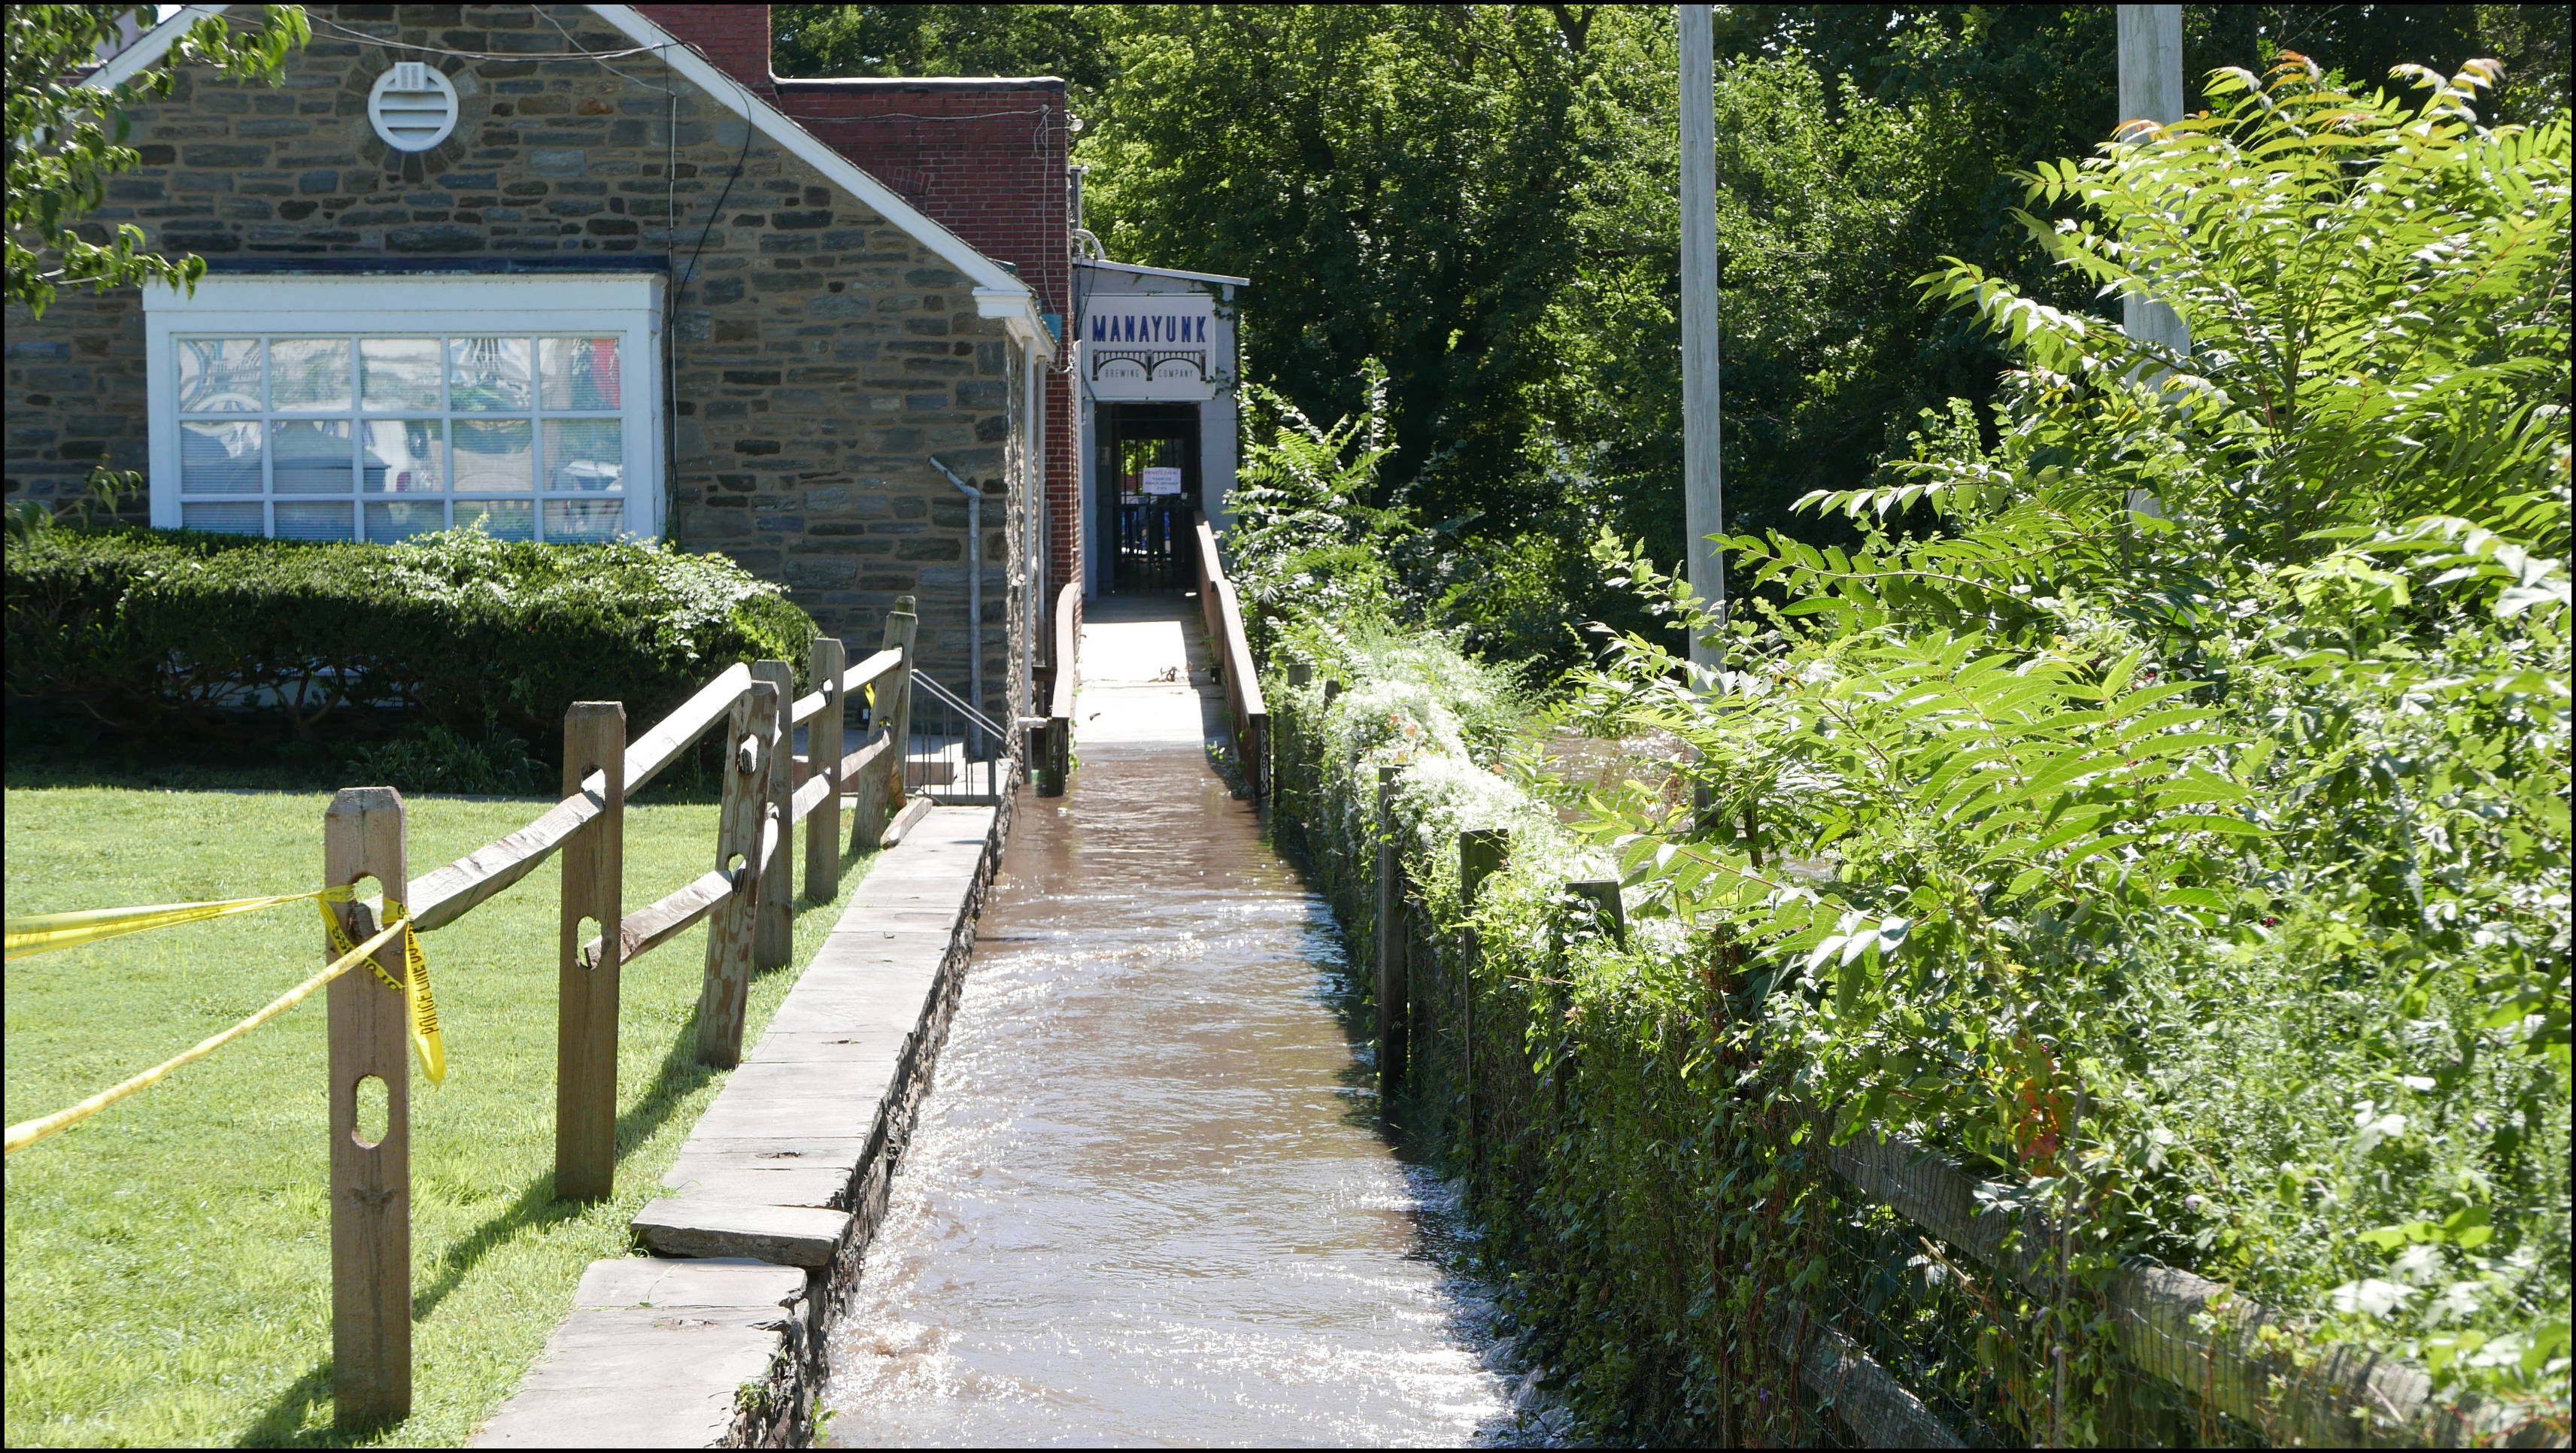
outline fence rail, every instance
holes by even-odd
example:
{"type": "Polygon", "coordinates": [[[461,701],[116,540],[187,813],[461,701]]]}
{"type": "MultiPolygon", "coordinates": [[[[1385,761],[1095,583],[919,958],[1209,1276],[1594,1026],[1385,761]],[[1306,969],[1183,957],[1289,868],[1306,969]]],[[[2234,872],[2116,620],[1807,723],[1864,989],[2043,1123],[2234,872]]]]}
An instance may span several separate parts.
{"type": "MultiPolygon", "coordinates": [[[[720,1068],[739,1063],[751,972],[790,960],[795,827],[805,823],[804,885],[808,897],[828,900],[839,892],[844,797],[856,800],[852,838],[874,846],[890,812],[903,801],[917,617],[907,596],[888,617],[881,649],[853,667],[840,640],[816,639],[808,664],[809,694],[790,700],[791,667],[781,660],[730,666],[630,743],[621,702],[576,702],[566,714],[563,798],[523,827],[414,879],[407,875],[405,805],[394,787],[343,788],[324,816],[325,886],[398,884],[415,932],[436,931],[515,886],[551,857],[561,857],[555,1189],[565,1199],[601,1199],[613,1191],[620,970],[702,920],[710,922],[697,1026],[697,1059],[720,1068]],[[722,785],[712,869],[633,913],[623,912],[625,800],[713,731],[724,732],[722,785]],[[845,754],[842,735],[852,694],[875,691],[872,737],[845,754]],[[805,757],[791,751],[798,726],[810,737],[805,757]]],[[[406,1418],[412,1409],[408,998],[402,936],[384,934],[400,907],[356,894],[332,911],[349,941],[374,941],[375,973],[342,973],[328,980],[334,1403],[342,1427],[374,1427],[406,1418]],[[369,1079],[384,1085],[387,1126],[374,1142],[359,1134],[358,1090],[369,1079]]]]}
{"type": "Polygon", "coordinates": [[[1213,530],[1204,516],[1195,523],[1198,590],[1206,640],[1225,689],[1234,728],[1236,752],[1250,793],[1256,800],[1268,796],[1270,718],[1248,639],[1237,592],[1225,573],[1213,530]]]}
{"type": "Polygon", "coordinates": [[[1083,597],[1079,580],[1066,583],[1057,596],[1051,634],[1051,664],[1046,718],[1036,729],[1040,739],[1032,745],[1028,756],[1038,767],[1040,796],[1061,796],[1066,789],[1071,763],[1071,725],[1078,682],[1077,659],[1083,597]]]}

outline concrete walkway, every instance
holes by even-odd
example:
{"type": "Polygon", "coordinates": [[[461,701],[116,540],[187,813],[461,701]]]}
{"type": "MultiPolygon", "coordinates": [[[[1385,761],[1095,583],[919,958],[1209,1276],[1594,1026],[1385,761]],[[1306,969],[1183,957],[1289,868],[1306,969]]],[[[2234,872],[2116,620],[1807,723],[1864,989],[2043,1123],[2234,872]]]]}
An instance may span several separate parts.
{"type": "Polygon", "coordinates": [[[585,1271],[570,1313],[520,1387],[472,1442],[481,1447],[652,1447],[804,1443],[820,1375],[823,1323],[836,1289],[847,1285],[883,1210],[890,1174],[910,1129],[955,998],[983,892],[999,857],[1001,812],[990,807],[939,807],[872,864],[837,925],[688,1139],[663,1184],[673,1192],[636,1215],[637,1238],[658,1255],[596,1261],[585,1271]]]}
{"type": "Polygon", "coordinates": [[[1230,733],[1223,688],[1214,681],[1195,603],[1183,596],[1106,596],[1086,603],[1079,650],[1080,673],[1073,732],[1075,753],[1090,756],[1140,750],[1163,752],[1176,745],[1203,746],[1230,733]]]}

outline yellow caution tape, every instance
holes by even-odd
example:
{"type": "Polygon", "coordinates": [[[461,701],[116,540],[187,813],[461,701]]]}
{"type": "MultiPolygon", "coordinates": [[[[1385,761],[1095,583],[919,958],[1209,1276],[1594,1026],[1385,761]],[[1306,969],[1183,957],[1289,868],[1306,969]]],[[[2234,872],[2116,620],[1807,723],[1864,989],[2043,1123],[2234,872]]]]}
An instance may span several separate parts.
{"type": "Polygon", "coordinates": [[[311,892],[219,901],[77,911],[12,919],[6,921],[6,960],[84,944],[124,934],[244,913],[305,899],[317,899],[325,903],[350,901],[352,887],[345,885],[311,892]]]}
{"type": "Polygon", "coordinates": [[[288,1010],[380,948],[399,932],[408,938],[408,920],[397,920],[258,1012],[171,1059],[62,1111],[7,1128],[4,1153],[13,1154],[154,1084],[182,1066],[202,1058],[288,1010]]]}
{"type": "MultiPolygon", "coordinates": [[[[384,984],[405,994],[409,1012],[411,1038],[427,1079],[434,1083],[443,1082],[446,1072],[443,1043],[423,953],[416,935],[410,931],[408,913],[399,902],[386,897],[382,905],[388,924],[402,928],[406,966],[405,980],[398,982],[370,959],[370,965],[384,984]]],[[[336,917],[326,904],[320,908],[332,946],[345,952],[350,944],[336,917]]]]}

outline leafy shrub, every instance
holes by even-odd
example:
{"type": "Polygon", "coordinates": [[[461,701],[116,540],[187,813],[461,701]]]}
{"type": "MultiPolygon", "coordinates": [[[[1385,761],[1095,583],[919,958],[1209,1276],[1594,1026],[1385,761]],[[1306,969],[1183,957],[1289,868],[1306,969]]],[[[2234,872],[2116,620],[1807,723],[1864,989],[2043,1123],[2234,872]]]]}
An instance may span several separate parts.
{"type": "Polygon", "coordinates": [[[481,794],[529,794],[541,791],[549,781],[544,765],[521,738],[494,723],[478,736],[468,736],[439,723],[426,723],[406,728],[381,743],[360,747],[347,755],[348,775],[360,780],[400,784],[406,791],[481,794]]]}
{"type": "Polygon", "coordinates": [[[1563,883],[1598,869],[1537,804],[1575,796],[1542,771],[1506,784],[1509,732],[1467,730],[1487,680],[1439,641],[1344,617],[1290,619],[1271,638],[1352,685],[1327,708],[1319,687],[1277,687],[1282,799],[1345,913],[1365,913],[1378,761],[1420,760],[1396,802],[1400,848],[1439,931],[1475,930],[1455,1024],[1475,1055],[1473,1111],[1436,1113],[1582,1402],[1645,1436],[1772,1439],[1791,1383],[1760,1331],[1787,1300],[1838,1316],[1927,1393],[2034,1440],[2108,1442],[2138,1436],[2111,1399],[2105,1275],[2139,1258],[2199,1270],[2285,1311],[2308,1333],[2419,1358],[2445,1394],[2492,1394],[2544,1427],[2566,1419],[2569,1259],[2568,127],[2481,130],[2467,108],[2485,73],[2430,77],[2422,107],[2344,93],[2295,60],[2269,78],[2223,77],[2221,111],[2044,173],[2037,189],[2086,213],[2046,232],[2062,261],[2109,287],[2171,299],[2195,333],[2191,356],[2168,355],[1963,268],[1925,280],[1933,297],[1967,302],[2020,360],[1988,429],[1963,406],[1932,420],[1887,487],[1810,498],[1864,531],[1848,553],[1776,534],[1728,540],[1758,597],[1723,629],[1681,583],[1606,537],[1598,563],[1727,651],[1711,674],[1642,633],[1617,636],[1565,716],[1592,733],[1679,739],[1688,793],[1660,781],[1590,792],[1580,833],[1625,869],[1628,943],[1581,932],[1563,883]],[[1816,1108],[1833,1136],[1904,1134],[1980,1167],[2001,1202],[2042,1208],[2074,1234],[2063,1290],[1937,1314],[1942,1255],[1839,1197],[1815,1153],[1816,1108]],[[1510,825],[1514,867],[1463,907],[1451,832],[1510,825]],[[1948,1314],[1973,1332],[1923,1341],[1948,1314]]]}
{"type": "MultiPolygon", "coordinates": [[[[365,731],[390,716],[464,743],[505,733],[543,744],[559,739],[563,710],[576,699],[622,700],[639,731],[728,662],[765,657],[800,662],[817,628],[781,591],[718,555],[686,555],[649,543],[566,546],[496,541],[474,529],[444,532],[389,546],[289,542],[181,531],[55,529],[12,534],[6,550],[7,688],[12,699],[81,712],[119,733],[281,735],[308,740],[344,726],[365,731]]],[[[432,751],[428,735],[402,751],[432,751]]]]}

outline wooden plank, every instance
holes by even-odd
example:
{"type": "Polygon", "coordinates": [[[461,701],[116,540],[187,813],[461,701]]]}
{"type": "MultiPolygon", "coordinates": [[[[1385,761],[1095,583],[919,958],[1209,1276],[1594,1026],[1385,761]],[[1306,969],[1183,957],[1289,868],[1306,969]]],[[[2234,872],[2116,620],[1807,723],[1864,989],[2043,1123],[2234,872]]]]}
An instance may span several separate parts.
{"type": "Polygon", "coordinates": [[[762,885],[757,860],[770,752],[779,705],[777,688],[769,682],[753,682],[734,706],[728,719],[716,862],[719,872],[738,873],[738,890],[723,897],[710,919],[697,1028],[696,1056],[700,1063],[727,1069],[739,1062],[754,948],[755,914],[762,885]]]}
{"type": "Polygon", "coordinates": [[[828,710],[818,711],[808,726],[807,781],[797,789],[794,817],[806,822],[803,880],[806,898],[827,903],[837,896],[840,879],[840,801],[846,692],[841,683],[847,655],[841,640],[818,636],[809,650],[809,679],[819,683],[819,694],[827,698],[828,710]]]}
{"type": "MultiPolygon", "coordinates": [[[[595,772],[581,783],[578,795],[572,794],[530,824],[406,885],[406,903],[414,914],[417,931],[434,931],[517,883],[581,828],[597,817],[604,805],[604,778],[595,772]]],[[[750,683],[749,668],[736,663],[627,748],[624,759],[625,791],[639,790],[725,714],[750,683]]]]}
{"type": "Polygon", "coordinates": [[[845,695],[856,693],[899,668],[903,661],[903,653],[899,647],[890,646],[875,653],[847,670],[842,677],[842,688],[845,695]]]}
{"type": "Polygon", "coordinates": [[[457,919],[472,908],[515,885],[583,827],[598,818],[606,806],[596,773],[578,796],[569,797],[524,827],[407,884],[405,904],[414,912],[417,931],[431,931],[457,919]]]}
{"type": "MultiPolygon", "coordinates": [[[[626,916],[620,923],[620,962],[629,963],[687,929],[728,896],[737,891],[737,874],[715,869],[655,903],[626,916]]],[[[595,957],[601,948],[601,938],[593,937],[581,949],[585,957],[595,957]]]]}
{"type": "Polygon", "coordinates": [[[1078,673],[1078,643],[1082,606],[1082,590],[1080,581],[1067,583],[1059,593],[1054,624],[1055,678],[1051,695],[1050,716],[1069,720],[1073,715],[1078,673]]]}
{"type": "Polygon", "coordinates": [[[630,744],[626,757],[626,789],[630,795],[654,778],[704,733],[722,723],[751,683],[750,668],[738,662],[722,672],[660,722],[630,744]]]}
{"type": "MultiPolygon", "coordinates": [[[[835,784],[829,771],[823,774],[811,775],[795,791],[791,800],[791,818],[802,822],[828,802],[837,810],[838,794],[832,790],[835,784]]],[[[809,836],[807,870],[808,898],[823,896],[816,891],[817,877],[811,851],[809,836]]],[[[836,830],[828,841],[836,839],[836,830]]]]}
{"type": "MultiPolygon", "coordinates": [[[[2323,1446],[2455,1446],[2493,1441],[2517,1426],[2512,1410],[2474,1398],[2435,1399],[2429,1373],[2394,1357],[2346,1345],[2307,1346],[2294,1358],[2285,1348],[2298,1345],[2295,1321],[2214,1281],[2178,1269],[2144,1266],[2117,1271],[2105,1287],[2119,1344],[2134,1365],[2284,1443],[2323,1446]]],[[[2061,1233],[2043,1216],[1981,1213],[1977,1179],[1948,1158],[1899,1137],[1879,1142],[1865,1135],[1830,1150],[1832,1170],[1853,1187],[2038,1295],[2054,1294],[2061,1233]]]]}
{"type": "MultiPolygon", "coordinates": [[[[328,1082],[332,1292],[332,1379],[336,1421],[343,1428],[379,1427],[406,1419],[412,1408],[408,997],[385,981],[404,982],[409,972],[402,938],[398,935],[375,954],[372,971],[349,971],[328,986],[328,1082]],[[380,1140],[363,1140],[357,1111],[360,1085],[370,1079],[382,1082],[388,1115],[380,1140]]],[[[380,884],[406,883],[404,806],[398,792],[387,786],[339,791],[325,815],[325,885],[337,886],[370,876],[380,884]]],[[[373,936],[380,926],[366,905],[351,903],[333,909],[352,944],[373,936]]],[[[338,957],[325,936],[325,962],[338,957]]]]}
{"type": "MultiPolygon", "coordinates": [[[[791,855],[778,850],[772,832],[784,836],[791,823],[792,797],[797,784],[793,775],[792,740],[782,719],[772,719],[763,790],[764,808],[758,858],[763,879],[755,925],[754,968],[763,969],[787,965],[793,957],[793,863],[791,855]]],[[[781,659],[753,662],[754,680],[775,685],[781,707],[792,697],[793,669],[781,659]]]]}
{"type": "Polygon", "coordinates": [[[565,723],[564,779],[568,795],[595,777],[606,791],[603,811],[563,846],[559,923],[558,1060],[556,1082],[555,1186],[558,1197],[570,1200],[600,1200],[612,1194],[616,1156],[616,1084],[622,936],[587,954],[585,924],[621,925],[625,728],[624,706],[614,702],[583,702],[570,706],[565,723]]]}
{"type": "Polygon", "coordinates": [[[891,738],[881,730],[866,745],[844,757],[841,762],[840,776],[845,792],[854,792],[859,781],[869,773],[880,770],[881,761],[891,750],[891,738]]]}
{"type": "Polygon", "coordinates": [[[1857,1345],[1829,1324],[1785,1311],[1773,1318],[1773,1351],[1796,1369],[1800,1381],[1813,1399],[1829,1406],[1860,1446],[1879,1448],[1958,1448],[1966,1446],[1928,1407],[1857,1345]]]}
{"type": "Polygon", "coordinates": [[[934,804],[927,796],[909,801],[884,830],[881,840],[881,848],[894,848],[910,830],[928,815],[934,804]]]}
{"type": "Polygon", "coordinates": [[[1261,687],[1250,647],[1236,588],[1230,580],[1220,577],[1217,583],[1218,605],[1230,690],[1239,687],[1239,712],[1246,716],[1267,715],[1266,699],[1261,687]]]}

